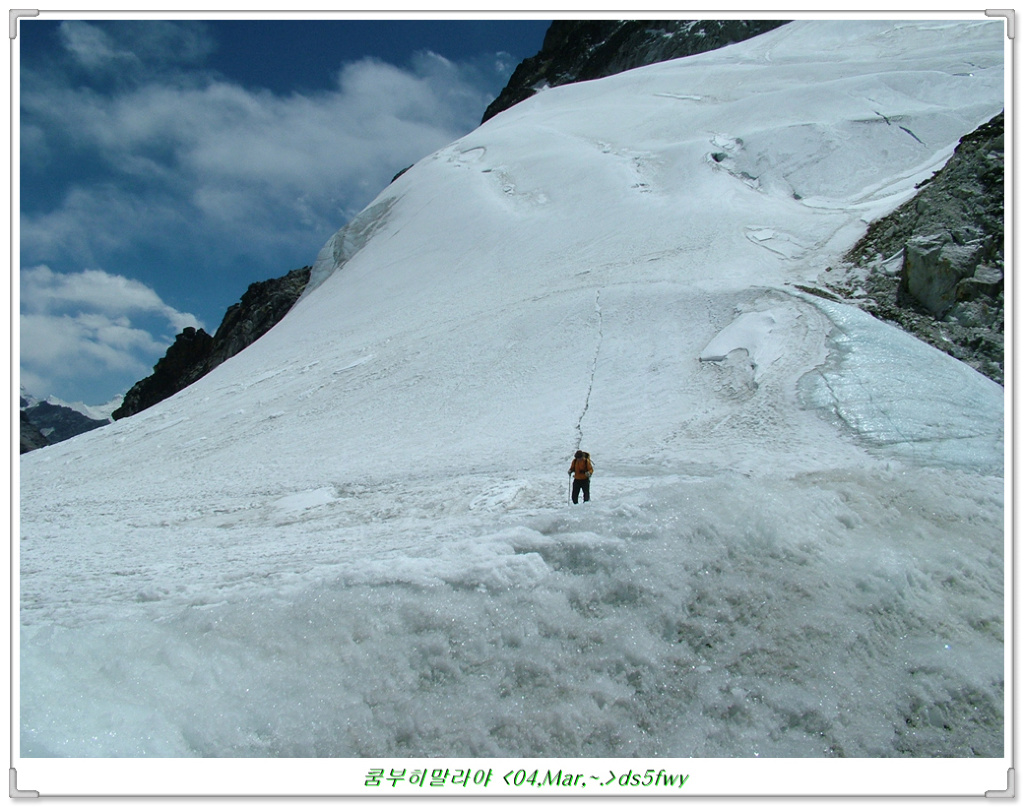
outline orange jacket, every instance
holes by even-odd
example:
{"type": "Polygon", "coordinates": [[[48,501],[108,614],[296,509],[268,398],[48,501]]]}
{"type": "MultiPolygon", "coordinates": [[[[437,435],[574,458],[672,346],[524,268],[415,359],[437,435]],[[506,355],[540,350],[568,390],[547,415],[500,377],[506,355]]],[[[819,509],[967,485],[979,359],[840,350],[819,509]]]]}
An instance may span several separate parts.
{"type": "Polygon", "coordinates": [[[570,467],[570,472],[573,473],[575,479],[580,480],[589,478],[593,473],[593,466],[588,456],[578,459],[574,459],[570,467]]]}

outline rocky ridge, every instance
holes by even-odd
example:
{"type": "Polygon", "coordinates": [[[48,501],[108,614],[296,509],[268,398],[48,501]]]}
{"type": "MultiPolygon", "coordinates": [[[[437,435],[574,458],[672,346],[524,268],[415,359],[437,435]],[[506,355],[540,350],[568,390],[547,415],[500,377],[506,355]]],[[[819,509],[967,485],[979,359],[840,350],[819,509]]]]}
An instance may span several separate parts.
{"type": "Polygon", "coordinates": [[[540,52],[520,63],[504,89],[485,111],[483,121],[532,96],[540,89],[610,76],[630,69],[712,50],[747,39],[782,25],[787,21],[758,20],[555,20],[548,29],[540,52]]]}
{"type": "Polygon", "coordinates": [[[120,419],[137,413],[182,390],[257,340],[281,320],[299,298],[309,281],[311,267],[307,266],[281,277],[251,284],[239,302],[229,308],[215,334],[211,336],[203,329],[185,328],[155,366],[153,374],[135,384],[126,394],[122,406],[113,412],[113,419],[120,419]]]}

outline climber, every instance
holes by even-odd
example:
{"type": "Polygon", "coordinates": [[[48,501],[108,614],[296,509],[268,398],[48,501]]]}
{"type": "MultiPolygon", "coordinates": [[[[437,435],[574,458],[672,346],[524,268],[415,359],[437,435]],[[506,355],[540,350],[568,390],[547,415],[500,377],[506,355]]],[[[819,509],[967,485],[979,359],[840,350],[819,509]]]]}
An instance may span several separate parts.
{"type": "Polygon", "coordinates": [[[578,504],[579,494],[582,490],[585,503],[590,501],[590,478],[594,471],[589,453],[577,449],[568,473],[573,477],[571,499],[573,504],[578,504]]]}

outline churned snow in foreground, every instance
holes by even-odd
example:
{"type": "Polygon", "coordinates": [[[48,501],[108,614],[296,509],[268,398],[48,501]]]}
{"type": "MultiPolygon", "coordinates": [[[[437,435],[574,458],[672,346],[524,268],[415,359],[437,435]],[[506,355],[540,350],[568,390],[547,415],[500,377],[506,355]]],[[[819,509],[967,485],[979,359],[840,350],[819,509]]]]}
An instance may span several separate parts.
{"type": "Polygon", "coordinates": [[[893,209],[947,159],[960,138],[1003,108],[1002,22],[804,22],[726,49],[540,94],[420,162],[323,248],[309,292],[274,331],[189,389],[149,411],[21,459],[21,756],[484,756],[488,757],[1001,756],[1004,752],[1003,389],[965,366],[859,311],[800,292],[863,233],[868,221],[893,209]],[[593,502],[570,507],[568,463],[578,444],[594,457],[593,502]]]}

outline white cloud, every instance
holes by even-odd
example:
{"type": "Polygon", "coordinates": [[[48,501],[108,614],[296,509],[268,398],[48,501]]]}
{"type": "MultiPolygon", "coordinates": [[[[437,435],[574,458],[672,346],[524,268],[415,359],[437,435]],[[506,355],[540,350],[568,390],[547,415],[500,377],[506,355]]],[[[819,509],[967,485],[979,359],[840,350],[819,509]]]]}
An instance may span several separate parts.
{"type": "Polygon", "coordinates": [[[44,264],[21,271],[21,289],[20,343],[22,383],[31,390],[47,394],[63,381],[87,378],[107,373],[132,374],[137,380],[147,374],[155,358],[162,354],[173,335],[185,327],[201,327],[197,319],[164,303],[155,291],[138,281],[96,270],[65,274],[54,272],[44,264]],[[154,335],[154,329],[164,333],[163,342],[154,335]]]}
{"type": "MultiPolygon", "coordinates": [[[[33,196],[33,178],[23,181],[20,233],[22,272],[23,372],[31,379],[99,375],[101,368],[137,365],[144,376],[171,336],[196,319],[163,303],[153,289],[129,278],[138,264],[160,275],[163,295],[193,300],[198,277],[211,294],[206,318],[220,317],[219,300],[234,301],[251,280],[275,276],[312,261],[325,240],[374,198],[398,172],[474,128],[503,78],[494,56],[460,64],[429,52],[418,53],[405,68],[369,58],[338,66],[334,84],[325,89],[280,93],[242,86],[201,68],[203,58],[215,46],[205,27],[186,23],[104,26],[82,21],[65,21],[58,35],[74,70],[22,72],[22,167],[50,185],[46,194],[33,196]],[[96,79],[90,84],[75,83],[84,74],[96,79]],[[100,265],[111,272],[81,269],[100,265]]],[[[61,397],[88,397],[88,393],[60,391],[61,397]]]]}
{"type": "Polygon", "coordinates": [[[105,68],[111,61],[134,60],[134,55],[127,51],[118,50],[110,37],[101,29],[93,25],[79,21],[64,21],[58,30],[61,43],[80,65],[88,69],[105,68]]]}
{"type": "Polygon", "coordinates": [[[143,368],[152,363],[141,359],[139,354],[159,354],[166,346],[157,342],[148,331],[131,327],[130,321],[114,320],[102,315],[66,315],[56,316],[29,314],[21,316],[21,358],[23,365],[33,368],[35,375],[65,376],[81,374],[83,369],[94,372],[143,368]]]}
{"type": "Polygon", "coordinates": [[[186,327],[202,327],[194,316],[176,310],[162,301],[155,291],[139,281],[93,269],[71,274],[56,273],[44,264],[21,271],[21,301],[23,310],[36,313],[53,314],[68,310],[84,310],[123,320],[130,314],[147,313],[162,316],[177,330],[186,327]]]}
{"type": "Polygon", "coordinates": [[[120,21],[114,26],[103,26],[81,20],[65,20],[58,27],[59,42],[79,66],[89,71],[106,72],[113,70],[127,70],[127,79],[139,80],[156,68],[163,68],[170,64],[197,62],[210,53],[214,45],[204,24],[199,22],[141,21],[120,21]]]}
{"type": "MultiPolygon", "coordinates": [[[[408,70],[369,58],[341,67],[335,90],[284,96],[213,80],[199,86],[166,80],[134,86],[111,95],[76,92],[58,86],[26,96],[23,102],[32,125],[51,133],[60,130],[73,149],[109,172],[107,182],[77,185],[54,210],[23,217],[23,241],[31,260],[56,261],[57,251],[36,248],[50,243],[105,263],[103,252],[92,247],[106,239],[145,239],[148,234],[136,225],[127,231],[121,225],[127,208],[135,222],[147,217],[183,213],[190,206],[209,219],[195,222],[196,238],[237,238],[241,212],[249,225],[249,237],[277,239],[267,224],[274,222],[284,232],[308,227],[313,216],[319,236],[326,237],[364,206],[402,169],[475,127],[490,97],[481,87],[480,70],[472,65],[457,65],[432,53],[419,54],[408,70]]],[[[95,44],[89,58],[97,61],[105,51],[95,44]]],[[[160,228],[159,218],[149,226],[160,228]]]]}

